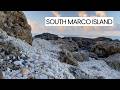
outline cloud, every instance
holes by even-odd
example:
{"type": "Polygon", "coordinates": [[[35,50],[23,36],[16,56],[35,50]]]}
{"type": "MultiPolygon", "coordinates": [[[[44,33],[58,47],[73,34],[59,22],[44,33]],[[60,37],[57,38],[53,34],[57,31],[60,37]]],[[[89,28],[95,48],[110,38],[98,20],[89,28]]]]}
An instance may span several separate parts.
{"type": "MultiPolygon", "coordinates": [[[[78,14],[79,17],[88,17],[89,16],[87,12],[88,11],[79,11],[78,14]]],[[[88,31],[93,30],[94,27],[90,26],[81,26],[81,27],[83,30],[88,31]]]]}
{"type": "Polygon", "coordinates": [[[28,23],[30,24],[32,29],[31,32],[34,33],[35,33],[48,32],[47,28],[45,28],[45,26],[38,22],[37,21],[28,19],[28,23]]]}
{"type": "MultiPolygon", "coordinates": [[[[91,37],[95,37],[106,36],[110,36],[114,37],[115,36],[119,36],[120,34],[120,30],[119,32],[120,28],[120,25],[119,24],[115,24],[114,26],[105,27],[104,25],[104,27],[96,26],[87,26],[79,27],[75,28],[78,29],[73,31],[76,32],[77,32],[76,35],[88,37],[90,38],[91,37]]],[[[78,16],[83,17],[84,16],[85,17],[89,16],[90,17],[97,17],[95,16],[100,17],[107,17],[107,12],[105,11],[94,11],[95,13],[95,15],[91,15],[86,11],[79,11],[78,14],[78,16]]]]}
{"type": "MultiPolygon", "coordinates": [[[[79,17],[86,17],[89,16],[91,17],[102,16],[100,17],[104,16],[108,16],[107,15],[105,11],[95,11],[95,15],[91,16],[89,15],[87,11],[79,11],[78,14],[79,17]]],[[[100,27],[88,26],[82,26],[81,28],[86,31],[96,30],[100,30],[100,27]]],[[[58,17],[60,17],[61,16],[59,11],[51,11],[53,15],[53,16],[58,17]]],[[[58,26],[58,29],[60,32],[64,32],[65,31],[65,27],[64,26],[60,26],[59,28],[58,26]]]]}
{"type": "MultiPolygon", "coordinates": [[[[54,16],[56,17],[60,17],[61,16],[59,12],[60,11],[51,11],[54,16]]],[[[64,26],[60,26],[59,28],[58,26],[58,30],[61,32],[64,32],[64,26]]]]}
{"type": "MultiPolygon", "coordinates": [[[[32,29],[32,33],[38,33],[36,34],[40,33],[47,32],[55,34],[61,35],[65,36],[64,35],[68,36],[66,35],[70,36],[68,35],[74,36],[85,37],[92,38],[104,36],[109,36],[113,37],[116,36],[120,36],[120,30],[119,32],[120,28],[120,25],[118,24],[114,24],[114,26],[110,27],[96,27],[98,26],[94,27],[90,26],[84,27],[59,27],[61,26],[57,27],[46,27],[42,24],[41,23],[41,22],[35,20],[29,19],[28,18],[28,23],[31,25],[32,29]]],[[[89,14],[89,12],[85,11],[81,11],[77,12],[78,16],[88,16],[92,17],[101,16],[107,16],[107,12],[103,11],[94,11],[94,15],[89,14]]],[[[53,16],[58,17],[58,16],[62,16],[59,11],[52,11],[51,14],[52,12],[53,16]]]]}
{"type": "Polygon", "coordinates": [[[86,11],[79,11],[78,14],[79,17],[87,17],[88,16],[86,11]]]}
{"type": "Polygon", "coordinates": [[[96,11],[96,16],[101,17],[106,17],[107,15],[105,11],[96,11]]]}
{"type": "MultiPolygon", "coordinates": [[[[88,17],[86,16],[93,17],[106,17],[107,15],[108,14],[104,11],[95,11],[95,15],[90,16],[92,15],[88,15],[90,14],[86,11],[79,11],[78,14],[79,17],[88,17]]],[[[97,31],[102,29],[100,28],[102,27],[96,26],[82,26],[81,28],[86,31],[97,30],[97,31]]]]}
{"type": "Polygon", "coordinates": [[[47,27],[42,24],[40,24],[42,23],[35,20],[28,19],[28,22],[32,29],[31,32],[33,36],[39,34],[44,33],[48,33],[46,32],[60,35],[61,33],[59,32],[64,32],[59,30],[64,30],[64,27],[58,27],[60,28],[56,27],[47,27]]]}
{"type": "Polygon", "coordinates": [[[102,37],[111,37],[120,36],[120,32],[117,28],[117,30],[113,30],[113,27],[98,27],[100,28],[96,27],[99,28],[94,30],[88,31],[82,29],[84,28],[78,27],[67,27],[64,33],[62,33],[63,35],[68,36],[82,37],[93,38],[100,37],[104,36],[102,37]]]}
{"type": "Polygon", "coordinates": [[[54,16],[56,17],[60,17],[61,16],[59,12],[60,11],[51,11],[54,16]]]}

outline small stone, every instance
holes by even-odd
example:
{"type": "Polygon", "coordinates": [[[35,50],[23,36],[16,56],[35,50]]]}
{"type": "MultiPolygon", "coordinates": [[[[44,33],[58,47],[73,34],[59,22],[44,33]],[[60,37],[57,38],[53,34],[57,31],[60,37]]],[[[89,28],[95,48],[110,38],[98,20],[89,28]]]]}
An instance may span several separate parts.
{"type": "Polygon", "coordinates": [[[8,60],[9,60],[9,56],[6,56],[5,59],[8,60]]]}
{"type": "Polygon", "coordinates": [[[17,65],[22,65],[22,62],[20,61],[15,61],[14,64],[17,65]]]}
{"type": "Polygon", "coordinates": [[[22,75],[28,75],[29,71],[27,68],[22,68],[20,72],[21,72],[22,75]]]}
{"type": "Polygon", "coordinates": [[[34,77],[30,76],[29,75],[28,79],[34,79],[34,77]]]}
{"type": "Polygon", "coordinates": [[[1,70],[0,71],[0,79],[4,79],[3,76],[3,74],[1,70]]]}
{"type": "Polygon", "coordinates": [[[26,56],[22,57],[20,57],[20,59],[27,60],[29,58],[26,56]]]}
{"type": "Polygon", "coordinates": [[[1,64],[2,63],[4,59],[0,59],[1,64]]]}
{"type": "Polygon", "coordinates": [[[27,61],[23,61],[22,63],[24,66],[27,65],[27,61]]]}

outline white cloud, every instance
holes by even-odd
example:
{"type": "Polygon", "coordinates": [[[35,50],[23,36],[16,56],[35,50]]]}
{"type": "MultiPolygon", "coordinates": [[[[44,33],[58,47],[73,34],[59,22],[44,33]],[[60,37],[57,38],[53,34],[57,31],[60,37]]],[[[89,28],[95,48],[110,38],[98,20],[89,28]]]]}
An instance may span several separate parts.
{"type": "MultiPolygon", "coordinates": [[[[59,11],[51,11],[54,16],[56,17],[60,17],[61,16],[59,11]]],[[[61,27],[58,27],[59,32],[64,32],[64,26],[59,26],[61,27]]]]}
{"type": "Polygon", "coordinates": [[[35,33],[49,32],[48,31],[46,27],[45,29],[45,26],[38,22],[37,21],[28,19],[28,23],[31,25],[32,31],[30,32],[35,33]]]}
{"type": "Polygon", "coordinates": [[[54,16],[56,17],[60,17],[61,16],[59,12],[60,11],[51,11],[54,16]]]}
{"type": "MultiPolygon", "coordinates": [[[[73,36],[88,37],[90,38],[94,37],[109,36],[113,37],[116,36],[120,36],[120,30],[119,32],[120,28],[120,25],[118,24],[116,24],[112,27],[46,27],[42,24],[40,23],[42,22],[36,22],[38,21],[28,19],[28,23],[31,25],[32,29],[32,33],[42,33],[47,32],[56,34],[61,35],[69,35],[73,36]]],[[[107,16],[107,13],[103,11],[96,11],[94,16],[92,16],[90,17],[99,16],[107,16]]],[[[81,16],[90,16],[89,13],[86,12],[88,11],[82,11],[78,12],[78,15],[81,16]]],[[[61,12],[56,11],[52,11],[53,15],[56,16],[61,16],[60,13],[61,12]]]]}
{"type": "Polygon", "coordinates": [[[96,11],[96,16],[102,17],[106,17],[107,15],[105,11],[96,11]]]}
{"type": "Polygon", "coordinates": [[[86,11],[79,11],[78,14],[78,16],[83,17],[87,17],[88,15],[86,11]]]}
{"type": "Polygon", "coordinates": [[[53,34],[57,34],[60,35],[62,31],[63,32],[62,30],[64,30],[64,27],[47,27],[40,23],[41,22],[35,21],[35,20],[30,20],[30,19],[28,19],[28,23],[29,23],[29,25],[31,25],[31,27],[32,29],[31,32],[32,32],[33,36],[37,34],[46,33],[46,32],[53,33],[53,34]],[[61,30],[61,31],[60,31],[61,30]]]}

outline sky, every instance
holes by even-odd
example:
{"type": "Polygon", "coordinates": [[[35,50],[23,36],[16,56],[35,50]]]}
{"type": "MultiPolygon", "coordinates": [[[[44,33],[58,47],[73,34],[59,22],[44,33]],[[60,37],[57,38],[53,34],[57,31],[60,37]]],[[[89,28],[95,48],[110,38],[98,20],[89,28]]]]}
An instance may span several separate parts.
{"type": "Polygon", "coordinates": [[[32,27],[32,31],[31,31],[33,35],[35,35],[47,32],[50,33],[56,34],[60,36],[72,36],[85,37],[89,38],[102,37],[102,36],[106,37],[110,37],[114,39],[114,38],[116,39],[120,39],[120,11],[23,11],[25,14],[27,18],[28,22],[31,26],[32,27]],[[67,17],[72,16],[70,17],[86,16],[90,16],[90,17],[94,16],[98,16],[100,17],[105,16],[105,17],[109,16],[110,17],[114,17],[114,26],[104,27],[106,26],[102,27],[94,27],[96,26],[92,27],[93,26],[85,27],[86,26],[82,27],[79,26],[75,27],[76,26],[72,27],[56,26],[57,27],[44,26],[45,19],[43,18],[48,17],[52,17],[50,16],[55,17],[67,17]]]}

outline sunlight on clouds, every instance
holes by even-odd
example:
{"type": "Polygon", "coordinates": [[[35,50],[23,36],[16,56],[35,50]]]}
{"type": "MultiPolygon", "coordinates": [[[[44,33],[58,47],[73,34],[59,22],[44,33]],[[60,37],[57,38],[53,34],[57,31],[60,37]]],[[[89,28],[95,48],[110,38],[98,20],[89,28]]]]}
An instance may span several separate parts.
{"type": "MultiPolygon", "coordinates": [[[[120,30],[119,32],[120,28],[120,25],[119,24],[115,24],[114,26],[105,27],[95,26],[87,26],[79,27],[79,29],[78,29],[80,33],[80,35],[82,35],[86,37],[93,37],[108,36],[114,36],[112,37],[116,36],[120,36],[120,30]]],[[[78,14],[78,16],[83,17],[84,16],[88,17],[87,16],[93,17],[97,17],[95,16],[100,17],[107,17],[107,12],[105,11],[94,11],[95,13],[95,15],[91,16],[89,14],[87,11],[79,11],[78,14]]]]}
{"type": "Polygon", "coordinates": [[[60,17],[61,16],[59,12],[60,11],[51,11],[54,16],[56,17],[60,17]]]}
{"type": "MultiPolygon", "coordinates": [[[[116,23],[115,22],[114,26],[108,27],[104,27],[90,26],[84,27],[86,26],[82,27],[66,27],[62,26],[54,27],[48,27],[44,26],[41,22],[33,19],[28,19],[28,23],[31,25],[32,29],[32,33],[36,33],[37,34],[46,32],[62,35],[66,35],[70,36],[68,35],[74,36],[87,37],[91,38],[94,37],[109,36],[113,37],[116,36],[120,36],[120,25],[116,23]]],[[[93,14],[90,13],[92,12],[82,11],[78,11],[77,14],[79,16],[84,17],[82,16],[86,17],[88,16],[93,17],[100,16],[98,17],[108,16],[109,14],[107,12],[103,11],[92,11],[93,14]]],[[[57,11],[50,11],[50,12],[54,17],[58,17],[62,16],[62,10],[61,12],[57,11]]]]}
{"type": "Polygon", "coordinates": [[[105,11],[96,11],[96,16],[101,17],[106,17],[107,16],[105,11]]]}
{"type": "MultiPolygon", "coordinates": [[[[78,14],[79,17],[88,17],[86,16],[95,17],[97,16],[98,17],[103,17],[107,16],[106,12],[104,11],[95,11],[95,15],[94,16],[90,16],[87,12],[88,11],[79,11],[78,14]]],[[[86,31],[96,30],[100,30],[101,28],[102,27],[94,26],[82,26],[82,29],[86,31]]]]}
{"type": "Polygon", "coordinates": [[[33,20],[28,19],[28,22],[31,26],[32,30],[31,31],[33,35],[33,36],[38,34],[45,33],[49,33],[60,34],[60,32],[63,32],[59,30],[63,30],[65,28],[63,27],[58,27],[60,28],[56,27],[47,27],[40,23],[40,22],[33,20]]]}
{"type": "MultiPolygon", "coordinates": [[[[59,12],[60,11],[51,11],[54,16],[56,17],[60,17],[61,16],[59,12]]],[[[64,26],[60,26],[59,28],[58,26],[58,30],[61,32],[64,32],[64,26]]]]}
{"type": "MultiPolygon", "coordinates": [[[[86,11],[79,11],[78,14],[79,17],[87,17],[88,15],[86,11]]],[[[88,31],[93,30],[94,27],[90,26],[81,26],[81,27],[83,30],[88,31]]]]}
{"type": "Polygon", "coordinates": [[[79,11],[78,14],[79,17],[87,17],[88,16],[86,11],[79,11]]]}
{"type": "Polygon", "coordinates": [[[30,32],[35,33],[44,32],[48,32],[48,30],[43,26],[45,25],[43,25],[40,23],[39,23],[36,21],[28,19],[28,23],[31,25],[32,31],[30,32]]]}

